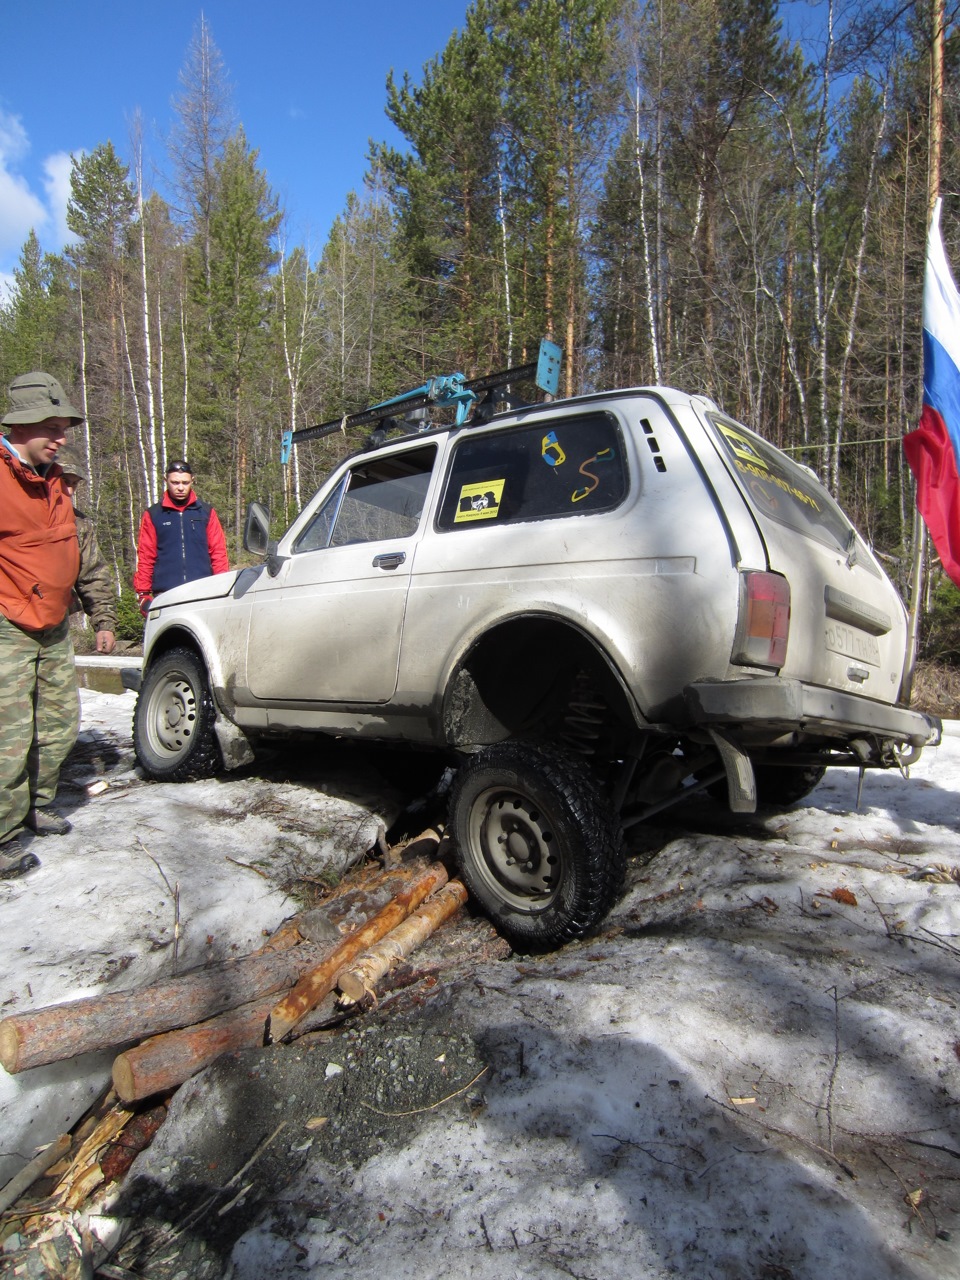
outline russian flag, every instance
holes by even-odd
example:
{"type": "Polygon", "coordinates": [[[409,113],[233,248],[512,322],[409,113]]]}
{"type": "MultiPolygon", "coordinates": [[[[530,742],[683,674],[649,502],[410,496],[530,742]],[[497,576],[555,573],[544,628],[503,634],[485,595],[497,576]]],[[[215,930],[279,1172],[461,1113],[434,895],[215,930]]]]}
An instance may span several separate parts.
{"type": "Polygon", "coordinates": [[[960,299],[943,247],[940,229],[941,201],[938,197],[932,214],[927,243],[923,300],[923,407],[918,428],[904,437],[903,448],[917,485],[917,506],[927,526],[946,573],[960,587],[960,299]]]}

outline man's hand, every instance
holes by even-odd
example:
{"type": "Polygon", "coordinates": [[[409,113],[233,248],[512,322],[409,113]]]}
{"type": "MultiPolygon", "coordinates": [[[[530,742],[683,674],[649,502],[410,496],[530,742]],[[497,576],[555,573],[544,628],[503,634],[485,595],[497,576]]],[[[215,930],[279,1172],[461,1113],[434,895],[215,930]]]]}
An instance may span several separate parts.
{"type": "Polygon", "coordinates": [[[142,616],[146,619],[153,599],[152,593],[138,593],[138,603],[142,616]]]}
{"type": "Polygon", "coordinates": [[[111,654],[114,650],[116,642],[114,632],[107,630],[101,630],[96,633],[96,652],[104,654],[111,654]]]}

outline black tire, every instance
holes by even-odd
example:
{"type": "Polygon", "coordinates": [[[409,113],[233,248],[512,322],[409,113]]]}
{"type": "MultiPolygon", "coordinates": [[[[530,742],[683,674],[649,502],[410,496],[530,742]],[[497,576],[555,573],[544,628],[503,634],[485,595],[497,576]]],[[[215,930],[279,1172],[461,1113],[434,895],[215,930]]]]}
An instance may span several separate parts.
{"type": "Polygon", "coordinates": [[[179,647],[168,651],[151,663],[144,677],[135,708],[133,727],[133,742],[137,760],[148,777],[158,781],[181,782],[214,776],[222,767],[222,756],[214,730],[215,710],[203,662],[192,648],[179,647]]]}
{"type": "Polygon", "coordinates": [[[772,766],[755,765],[758,805],[774,808],[783,808],[803,799],[813,791],[823,778],[826,771],[826,765],[812,765],[772,766]]]}
{"type": "Polygon", "coordinates": [[[460,873],[472,897],[518,950],[549,950],[585,933],[604,918],[621,890],[625,867],[624,843],[619,821],[604,802],[582,758],[521,743],[505,743],[485,748],[467,760],[456,775],[450,801],[450,822],[460,873]]]}

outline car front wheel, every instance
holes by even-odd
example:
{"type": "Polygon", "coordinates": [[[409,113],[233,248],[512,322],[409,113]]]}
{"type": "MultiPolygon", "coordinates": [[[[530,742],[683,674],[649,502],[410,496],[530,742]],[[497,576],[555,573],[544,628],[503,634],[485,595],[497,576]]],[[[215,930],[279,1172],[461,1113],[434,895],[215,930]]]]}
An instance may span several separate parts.
{"type": "Polygon", "coordinates": [[[498,929],[520,950],[542,950],[558,946],[587,932],[606,915],[621,889],[625,865],[622,832],[618,820],[604,803],[583,759],[518,743],[505,743],[485,748],[469,758],[456,775],[450,803],[451,828],[462,878],[475,901],[486,911],[498,929]]]}
{"type": "Polygon", "coordinates": [[[182,647],[170,650],[151,663],[143,679],[134,714],[133,738],[136,757],[144,772],[153,780],[180,782],[214,776],[222,766],[220,748],[214,731],[215,711],[203,662],[193,650],[182,647]]]}

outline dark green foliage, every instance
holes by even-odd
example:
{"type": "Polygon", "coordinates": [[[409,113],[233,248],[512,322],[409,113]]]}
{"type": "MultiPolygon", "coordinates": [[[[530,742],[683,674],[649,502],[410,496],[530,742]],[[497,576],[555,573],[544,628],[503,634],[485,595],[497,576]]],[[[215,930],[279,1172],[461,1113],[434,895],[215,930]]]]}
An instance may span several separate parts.
{"type": "Polygon", "coordinates": [[[924,658],[948,662],[955,665],[960,663],[960,590],[948,579],[941,574],[932,594],[932,606],[924,619],[921,640],[921,648],[924,658]]]}
{"type": "Polygon", "coordinates": [[[137,643],[143,640],[144,620],[137,602],[136,596],[131,587],[123,586],[117,604],[117,624],[116,637],[118,641],[137,643]]]}

